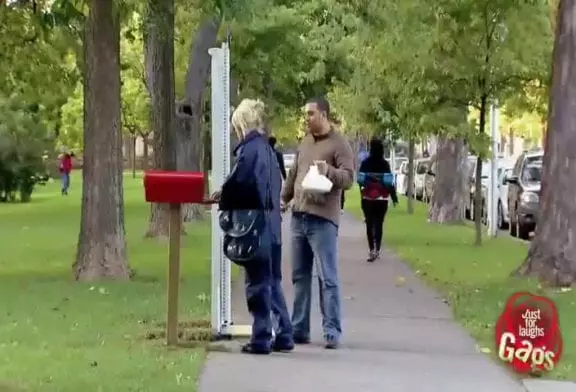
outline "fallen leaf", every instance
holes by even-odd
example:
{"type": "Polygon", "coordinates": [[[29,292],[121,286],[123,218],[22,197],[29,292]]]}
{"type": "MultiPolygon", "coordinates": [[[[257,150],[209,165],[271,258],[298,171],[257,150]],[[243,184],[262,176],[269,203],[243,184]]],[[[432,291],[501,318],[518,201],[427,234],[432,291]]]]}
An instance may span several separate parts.
{"type": "Polygon", "coordinates": [[[396,286],[403,286],[405,284],[406,280],[406,278],[402,276],[397,276],[395,282],[396,282],[396,286]]]}

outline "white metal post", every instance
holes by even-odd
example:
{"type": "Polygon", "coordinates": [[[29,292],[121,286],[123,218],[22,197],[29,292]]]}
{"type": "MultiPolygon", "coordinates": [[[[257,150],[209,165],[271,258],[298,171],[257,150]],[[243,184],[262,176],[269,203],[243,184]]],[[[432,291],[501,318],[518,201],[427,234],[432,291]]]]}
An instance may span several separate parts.
{"type": "MultiPolygon", "coordinates": [[[[211,139],[212,166],[211,175],[211,192],[219,190],[230,172],[229,152],[230,148],[230,128],[229,77],[229,51],[228,46],[225,42],[221,48],[212,48],[208,50],[211,57],[211,139]]],[[[218,206],[212,205],[212,269],[211,296],[212,314],[211,321],[214,335],[221,335],[226,327],[231,324],[231,282],[230,263],[223,254],[223,237],[218,220],[218,206]]]]}
{"type": "MultiPolygon", "coordinates": [[[[222,96],[222,91],[219,85],[220,74],[221,72],[222,54],[220,48],[212,48],[208,50],[211,57],[211,134],[212,138],[211,143],[211,152],[212,160],[210,188],[211,194],[222,186],[222,166],[217,164],[220,154],[219,149],[218,136],[221,132],[220,127],[220,122],[216,120],[220,117],[222,96]]],[[[218,209],[216,205],[213,205],[211,211],[211,243],[212,247],[211,254],[211,327],[215,335],[220,335],[222,326],[222,316],[220,310],[221,299],[220,280],[220,264],[223,257],[222,250],[222,233],[219,227],[218,220],[218,209]]]]}
{"type": "MultiPolygon", "coordinates": [[[[222,90],[222,111],[219,118],[220,124],[220,132],[218,139],[220,154],[218,162],[222,165],[222,184],[230,172],[230,118],[230,93],[229,89],[230,85],[230,64],[229,59],[230,53],[228,43],[224,42],[221,47],[222,57],[222,71],[220,75],[220,87],[222,90]]],[[[221,290],[221,313],[223,318],[222,323],[224,329],[232,324],[231,303],[231,264],[229,260],[224,257],[222,247],[220,248],[221,290]]]]}
{"type": "Polygon", "coordinates": [[[491,136],[491,153],[489,183],[487,206],[488,208],[488,235],[493,237],[497,236],[498,231],[497,222],[497,217],[498,211],[497,207],[498,203],[498,158],[499,130],[499,115],[498,102],[496,101],[490,106],[491,122],[490,120],[491,136]]]}

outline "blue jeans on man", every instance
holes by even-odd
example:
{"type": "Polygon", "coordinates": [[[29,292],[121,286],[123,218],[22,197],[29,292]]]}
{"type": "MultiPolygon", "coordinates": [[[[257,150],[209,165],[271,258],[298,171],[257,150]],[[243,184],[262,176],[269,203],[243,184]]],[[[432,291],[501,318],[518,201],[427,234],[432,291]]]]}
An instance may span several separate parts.
{"type": "Polygon", "coordinates": [[[292,326],[281,283],[282,276],[281,271],[282,248],[280,244],[271,244],[270,249],[270,258],[245,267],[246,277],[246,294],[248,309],[253,316],[252,335],[249,347],[245,346],[245,351],[260,354],[266,354],[272,351],[289,351],[293,349],[292,326]],[[276,337],[272,346],[272,329],[274,329],[276,337]]]}
{"type": "Polygon", "coordinates": [[[312,277],[314,261],[317,261],[317,271],[320,290],[320,308],[322,316],[322,326],[327,348],[336,348],[342,331],[341,324],[341,303],[337,259],[337,245],[338,227],[331,221],[307,213],[294,212],[291,221],[292,247],[292,278],[294,289],[294,302],[292,318],[292,324],[295,343],[309,343],[310,337],[310,320],[312,289],[312,277]]]}

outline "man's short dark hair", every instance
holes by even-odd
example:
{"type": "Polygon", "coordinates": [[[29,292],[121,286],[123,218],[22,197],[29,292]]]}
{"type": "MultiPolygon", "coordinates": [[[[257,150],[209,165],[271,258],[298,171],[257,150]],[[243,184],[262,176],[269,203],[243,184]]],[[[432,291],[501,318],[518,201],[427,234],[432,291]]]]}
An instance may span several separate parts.
{"type": "Polygon", "coordinates": [[[315,97],[308,100],[307,103],[313,103],[317,105],[318,110],[325,113],[327,118],[331,117],[330,116],[330,105],[327,99],[321,96],[317,97],[315,97]]]}
{"type": "Polygon", "coordinates": [[[277,143],[277,139],[273,136],[270,136],[269,138],[269,142],[270,146],[275,147],[276,143],[277,143]]]}

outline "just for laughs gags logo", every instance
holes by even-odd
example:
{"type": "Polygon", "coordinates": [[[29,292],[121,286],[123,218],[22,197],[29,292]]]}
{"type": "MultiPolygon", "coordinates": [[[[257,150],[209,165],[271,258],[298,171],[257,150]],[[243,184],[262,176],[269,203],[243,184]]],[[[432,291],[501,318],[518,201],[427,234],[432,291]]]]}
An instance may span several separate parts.
{"type": "Polygon", "coordinates": [[[496,346],[499,358],[510,365],[516,372],[521,374],[548,371],[552,371],[559,362],[562,352],[562,340],[556,306],[549,298],[534,295],[530,293],[521,292],[513,295],[508,299],[506,306],[496,325],[496,346]]]}

